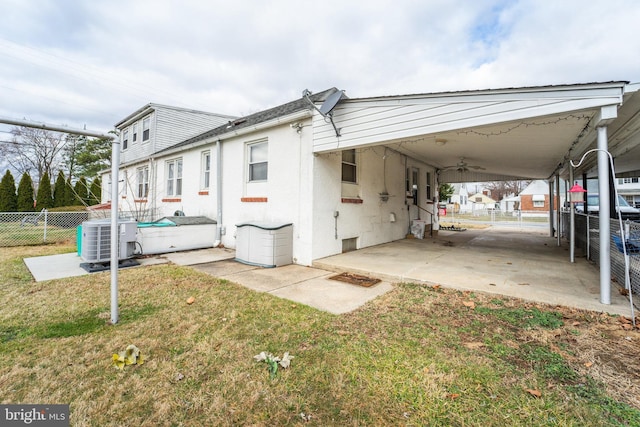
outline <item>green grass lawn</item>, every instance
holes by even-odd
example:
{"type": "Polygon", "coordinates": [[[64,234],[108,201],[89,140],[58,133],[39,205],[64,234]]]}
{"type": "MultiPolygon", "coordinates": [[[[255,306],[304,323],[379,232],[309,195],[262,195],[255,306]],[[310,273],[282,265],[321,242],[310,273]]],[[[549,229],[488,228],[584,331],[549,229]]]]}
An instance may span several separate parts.
{"type": "Polygon", "coordinates": [[[27,223],[23,226],[18,222],[0,222],[0,248],[17,246],[34,245],[39,245],[47,243],[75,242],[76,236],[76,227],[60,227],[48,225],[46,231],[46,240],[45,237],[45,230],[43,222],[41,220],[38,225],[27,223]]]}
{"type": "Polygon", "coordinates": [[[398,284],[393,291],[350,314],[334,315],[224,281],[186,267],[167,265],[122,270],[119,275],[121,322],[109,325],[109,273],[34,283],[21,258],[76,250],[70,246],[51,246],[4,248],[0,254],[0,295],[0,403],[69,403],[73,426],[153,426],[274,425],[362,426],[366,425],[457,426],[599,426],[640,425],[639,394],[640,386],[637,374],[639,333],[624,329],[624,319],[593,313],[528,304],[518,300],[412,284],[398,284]],[[294,356],[290,367],[270,376],[266,365],[252,359],[263,350],[281,356],[286,351],[294,356]],[[124,349],[134,343],[142,352],[146,363],[118,370],[112,366],[112,355],[124,349]]]}

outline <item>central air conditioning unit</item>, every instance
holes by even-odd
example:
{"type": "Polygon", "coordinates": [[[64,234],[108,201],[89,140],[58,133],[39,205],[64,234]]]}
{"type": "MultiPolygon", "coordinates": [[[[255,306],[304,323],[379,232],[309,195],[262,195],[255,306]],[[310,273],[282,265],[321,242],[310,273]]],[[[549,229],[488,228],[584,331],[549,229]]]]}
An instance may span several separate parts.
{"type": "MultiPolygon", "coordinates": [[[[86,221],[82,223],[82,231],[81,258],[87,262],[96,263],[110,262],[111,240],[111,220],[96,220],[86,221]]],[[[133,220],[118,220],[118,259],[121,260],[133,257],[135,252],[137,225],[137,221],[133,220]]]]}

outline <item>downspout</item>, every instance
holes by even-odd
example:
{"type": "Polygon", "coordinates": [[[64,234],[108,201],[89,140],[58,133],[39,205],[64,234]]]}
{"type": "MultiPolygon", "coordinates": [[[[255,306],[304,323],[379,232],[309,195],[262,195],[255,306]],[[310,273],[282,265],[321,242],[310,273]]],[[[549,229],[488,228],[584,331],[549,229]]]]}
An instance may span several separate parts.
{"type": "Polygon", "coordinates": [[[221,243],[222,229],[223,228],[222,221],[222,212],[223,214],[222,205],[222,169],[221,146],[221,142],[219,138],[216,141],[216,197],[217,213],[216,220],[217,224],[216,229],[216,234],[214,243],[214,247],[219,247],[221,243]]]}

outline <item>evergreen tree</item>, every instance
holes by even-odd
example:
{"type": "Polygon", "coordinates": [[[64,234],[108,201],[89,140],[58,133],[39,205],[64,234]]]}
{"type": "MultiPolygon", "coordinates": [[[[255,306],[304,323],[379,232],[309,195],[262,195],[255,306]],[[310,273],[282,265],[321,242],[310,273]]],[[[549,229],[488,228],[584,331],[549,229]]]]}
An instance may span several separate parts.
{"type": "Polygon", "coordinates": [[[29,174],[26,171],[22,176],[18,186],[17,195],[17,207],[19,212],[31,212],[35,211],[34,204],[34,193],[32,180],[29,174]]]}
{"type": "Polygon", "coordinates": [[[89,205],[95,205],[100,203],[101,201],[101,181],[99,177],[95,177],[97,178],[94,178],[91,184],[89,194],[89,205]]]}
{"type": "Polygon", "coordinates": [[[74,206],[76,203],[76,198],[74,193],[74,189],[72,184],[70,178],[68,178],[65,183],[64,196],[64,205],[62,206],[74,206]]]}
{"type": "Polygon", "coordinates": [[[37,201],[36,210],[47,209],[53,207],[53,203],[52,190],[51,184],[48,172],[44,172],[40,180],[37,193],[36,200],[37,201]]]}
{"type": "Polygon", "coordinates": [[[17,211],[17,196],[16,192],[15,181],[10,171],[8,169],[0,182],[0,212],[13,212],[17,211]]]}
{"type": "Polygon", "coordinates": [[[58,175],[55,182],[53,194],[53,207],[59,207],[66,206],[66,182],[63,171],[59,171],[58,175]]]}
{"type": "Polygon", "coordinates": [[[87,183],[85,178],[81,177],[76,183],[74,187],[74,197],[75,197],[73,205],[85,205],[86,203],[88,192],[87,183]]]}

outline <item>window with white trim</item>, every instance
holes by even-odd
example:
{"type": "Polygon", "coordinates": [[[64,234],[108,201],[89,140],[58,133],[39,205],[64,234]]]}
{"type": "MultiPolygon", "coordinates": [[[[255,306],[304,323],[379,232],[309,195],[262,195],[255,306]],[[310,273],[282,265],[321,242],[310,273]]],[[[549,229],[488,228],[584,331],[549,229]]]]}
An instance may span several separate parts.
{"type": "Polygon", "coordinates": [[[262,142],[255,143],[247,145],[248,153],[248,182],[266,181],[268,177],[268,144],[266,140],[262,142]]]}
{"type": "Polygon", "coordinates": [[[132,143],[135,143],[137,140],[137,123],[134,123],[132,126],[132,143]]]}
{"type": "Polygon", "coordinates": [[[202,152],[201,178],[201,189],[208,189],[210,186],[210,175],[211,155],[209,151],[202,152]]]}
{"type": "Polygon", "coordinates": [[[357,175],[356,154],[355,149],[350,149],[342,151],[342,182],[353,183],[357,183],[357,175]]]}
{"type": "Polygon", "coordinates": [[[128,142],[129,130],[127,129],[125,129],[122,134],[122,149],[125,150],[128,148],[128,142]]]}
{"type": "Polygon", "coordinates": [[[142,131],[143,129],[142,136],[142,141],[145,142],[149,140],[150,136],[150,117],[147,117],[143,119],[142,126],[142,131]]]}
{"type": "Polygon", "coordinates": [[[545,207],[545,195],[535,194],[533,195],[532,196],[532,206],[535,208],[541,208],[545,207]]]}
{"type": "Polygon", "coordinates": [[[181,158],[171,160],[166,162],[166,196],[182,196],[182,169],[183,163],[182,158],[181,158]]]}
{"type": "Polygon", "coordinates": [[[143,199],[148,196],[149,186],[149,166],[145,166],[137,169],[136,173],[137,179],[137,192],[136,197],[139,199],[143,199]]]}

